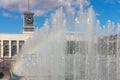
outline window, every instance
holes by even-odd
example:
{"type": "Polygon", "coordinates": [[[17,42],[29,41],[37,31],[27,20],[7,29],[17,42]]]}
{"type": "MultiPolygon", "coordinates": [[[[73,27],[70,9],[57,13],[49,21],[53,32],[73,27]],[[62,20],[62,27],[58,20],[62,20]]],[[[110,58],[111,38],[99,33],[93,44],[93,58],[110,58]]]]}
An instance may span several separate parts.
{"type": "Polygon", "coordinates": [[[21,50],[22,46],[24,43],[24,41],[22,40],[20,41],[19,42],[19,52],[21,50]]]}
{"type": "Polygon", "coordinates": [[[67,41],[67,54],[73,54],[77,53],[84,54],[86,53],[87,46],[86,46],[85,42],[81,41],[67,41]]]}
{"type": "Polygon", "coordinates": [[[11,41],[11,55],[14,56],[17,52],[17,41],[13,40],[15,41],[11,41]]]}
{"type": "Polygon", "coordinates": [[[9,56],[9,41],[8,40],[4,40],[3,43],[3,56],[9,56]]]}
{"type": "Polygon", "coordinates": [[[75,41],[68,41],[67,44],[67,54],[75,54],[76,53],[76,49],[75,51],[76,47],[75,41]]]}

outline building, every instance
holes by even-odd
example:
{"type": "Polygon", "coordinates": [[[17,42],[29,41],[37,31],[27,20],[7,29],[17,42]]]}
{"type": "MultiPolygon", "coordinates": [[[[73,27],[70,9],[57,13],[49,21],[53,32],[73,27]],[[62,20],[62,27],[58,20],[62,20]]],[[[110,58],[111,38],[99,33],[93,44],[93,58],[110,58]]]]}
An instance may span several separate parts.
{"type": "Polygon", "coordinates": [[[31,36],[32,36],[32,35],[34,31],[34,13],[29,12],[25,12],[27,13],[24,13],[23,18],[24,23],[23,26],[23,30],[21,34],[2,34],[4,33],[0,34],[0,58],[12,58],[12,55],[13,57],[16,53],[20,53],[19,52],[21,48],[21,47],[27,39],[31,36]]]}
{"type": "Polygon", "coordinates": [[[29,0],[28,1],[28,11],[23,14],[23,29],[22,33],[18,34],[12,34],[0,33],[0,80],[10,80],[11,75],[10,71],[11,61],[13,61],[12,57],[20,51],[22,46],[26,41],[27,39],[33,35],[35,29],[34,24],[34,13],[30,12],[29,7],[29,0]]]}
{"type": "Polygon", "coordinates": [[[23,27],[23,29],[22,33],[18,34],[12,34],[0,33],[0,80],[8,80],[10,77],[10,69],[9,69],[11,65],[12,57],[13,56],[18,53],[19,53],[20,50],[22,46],[29,37],[31,37],[34,32],[34,13],[29,12],[25,12],[27,13],[24,13],[23,18],[23,23],[24,21],[23,27]]]}

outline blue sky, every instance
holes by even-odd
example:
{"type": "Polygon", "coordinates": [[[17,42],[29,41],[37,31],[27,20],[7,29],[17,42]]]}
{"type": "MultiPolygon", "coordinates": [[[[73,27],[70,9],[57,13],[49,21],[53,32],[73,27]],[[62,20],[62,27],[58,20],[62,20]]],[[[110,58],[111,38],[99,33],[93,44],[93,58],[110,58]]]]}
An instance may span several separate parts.
{"type": "Polygon", "coordinates": [[[116,22],[114,23],[119,23],[120,21],[120,0],[92,0],[91,3],[91,4],[93,7],[96,13],[98,14],[96,18],[100,20],[101,24],[101,25],[105,25],[108,19],[109,20],[116,22]]]}
{"type": "MultiPolygon", "coordinates": [[[[20,33],[22,31],[23,25],[23,19],[22,21],[23,12],[25,12],[27,7],[26,8],[27,2],[27,0],[10,0],[12,2],[8,2],[9,0],[0,0],[0,33],[20,33]]],[[[85,6],[91,5],[89,6],[93,6],[93,8],[96,13],[96,19],[99,19],[100,20],[100,24],[102,25],[106,25],[107,20],[110,20],[116,22],[114,23],[119,23],[120,21],[120,0],[71,0],[72,2],[73,3],[77,5],[77,3],[81,3],[84,2],[83,4],[87,5],[85,6]]],[[[66,3],[64,2],[67,0],[30,0],[31,11],[34,11],[36,16],[35,17],[35,26],[40,27],[43,25],[46,18],[50,17],[51,12],[55,11],[55,10],[61,6],[65,6],[66,3]]]]}

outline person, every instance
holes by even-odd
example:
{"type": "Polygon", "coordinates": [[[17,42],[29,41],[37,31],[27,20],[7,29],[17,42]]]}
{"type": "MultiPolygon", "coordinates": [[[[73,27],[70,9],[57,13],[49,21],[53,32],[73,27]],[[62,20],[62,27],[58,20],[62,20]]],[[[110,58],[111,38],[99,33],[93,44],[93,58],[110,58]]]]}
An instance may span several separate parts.
{"type": "Polygon", "coordinates": [[[1,80],[4,76],[3,72],[0,72],[0,78],[1,80]]]}

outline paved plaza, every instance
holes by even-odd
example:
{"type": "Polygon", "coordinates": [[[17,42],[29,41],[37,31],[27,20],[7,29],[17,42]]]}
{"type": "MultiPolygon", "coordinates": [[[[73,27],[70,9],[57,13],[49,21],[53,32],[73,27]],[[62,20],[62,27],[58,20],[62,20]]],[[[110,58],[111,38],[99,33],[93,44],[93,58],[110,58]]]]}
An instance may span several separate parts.
{"type": "Polygon", "coordinates": [[[0,78],[0,80],[9,80],[10,76],[9,69],[5,68],[1,68],[3,69],[0,69],[0,74],[2,71],[3,75],[0,75],[0,77],[3,76],[3,78],[0,78]]]}

